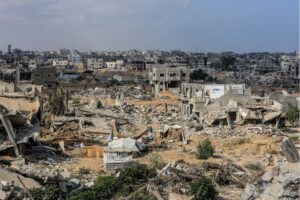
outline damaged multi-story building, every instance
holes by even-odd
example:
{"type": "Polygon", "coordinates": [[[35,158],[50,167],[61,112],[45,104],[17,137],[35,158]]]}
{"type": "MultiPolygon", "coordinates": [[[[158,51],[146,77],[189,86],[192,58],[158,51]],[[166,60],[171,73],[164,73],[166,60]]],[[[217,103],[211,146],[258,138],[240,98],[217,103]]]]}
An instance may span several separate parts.
{"type": "Polygon", "coordinates": [[[19,66],[15,68],[10,68],[0,69],[0,80],[9,83],[18,83],[16,84],[23,83],[41,85],[45,87],[47,89],[54,89],[56,88],[58,84],[57,79],[57,72],[56,67],[50,66],[44,66],[29,68],[31,67],[25,67],[19,66]]]}
{"type": "MultiPolygon", "coordinates": [[[[226,124],[230,127],[235,124],[240,125],[250,123],[255,124],[259,123],[263,124],[267,123],[272,124],[277,128],[284,123],[285,118],[286,107],[291,100],[287,101],[276,101],[275,98],[255,96],[251,95],[251,88],[246,88],[244,84],[228,84],[224,85],[218,84],[207,84],[183,83],[181,89],[181,109],[182,115],[197,119],[201,123],[210,126],[221,124],[226,124]]],[[[297,102],[296,98],[292,98],[293,102],[297,102]]]]}
{"type": "Polygon", "coordinates": [[[155,65],[150,68],[149,73],[149,77],[150,83],[152,86],[152,92],[156,95],[161,91],[165,91],[169,89],[170,88],[180,88],[180,84],[189,80],[190,76],[190,69],[189,69],[185,67],[167,66],[163,65],[155,65]]]}
{"type": "Polygon", "coordinates": [[[295,56],[282,55],[281,58],[282,60],[280,64],[281,64],[282,70],[288,77],[288,78],[292,79],[297,82],[299,82],[300,76],[300,72],[299,74],[300,68],[300,61],[299,57],[295,56]]]}
{"type": "Polygon", "coordinates": [[[9,148],[14,148],[14,151],[17,156],[22,153],[22,144],[27,143],[29,139],[37,137],[39,134],[39,126],[41,121],[43,108],[42,110],[41,94],[42,96],[42,86],[35,85],[29,84],[21,84],[7,83],[1,82],[0,85],[0,130],[0,151],[5,150],[9,148]]]}
{"type": "Polygon", "coordinates": [[[249,90],[246,89],[244,84],[209,84],[189,83],[182,83],[181,86],[180,93],[181,109],[181,113],[185,116],[190,116],[194,114],[199,118],[204,107],[216,101],[217,99],[226,94],[235,95],[245,95],[245,93],[249,93],[249,90]]]}

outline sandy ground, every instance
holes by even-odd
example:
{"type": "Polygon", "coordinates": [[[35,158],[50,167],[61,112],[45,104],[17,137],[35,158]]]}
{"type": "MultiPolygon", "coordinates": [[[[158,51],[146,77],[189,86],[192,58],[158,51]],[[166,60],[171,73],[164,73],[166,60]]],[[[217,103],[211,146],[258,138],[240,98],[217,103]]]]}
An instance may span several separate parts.
{"type": "Polygon", "coordinates": [[[102,158],[74,158],[74,162],[68,163],[64,163],[63,162],[62,167],[67,169],[71,171],[76,171],[81,168],[87,168],[94,171],[101,171],[102,165],[102,158]]]}
{"type": "MultiPolygon", "coordinates": [[[[155,106],[166,103],[169,105],[178,105],[178,97],[169,91],[164,91],[166,92],[160,92],[158,96],[158,98],[154,98],[150,100],[129,99],[125,99],[125,102],[130,105],[143,106],[147,107],[148,106],[155,106]]],[[[104,99],[100,97],[99,100],[105,104],[112,106],[115,105],[115,99],[104,99]]]]}
{"type": "MultiPolygon", "coordinates": [[[[196,136],[196,135],[189,138],[189,144],[184,146],[183,148],[176,144],[172,145],[173,149],[162,151],[157,152],[166,163],[182,159],[189,163],[214,162],[225,162],[232,161],[236,164],[243,166],[249,163],[258,162],[267,168],[266,154],[272,155],[272,157],[277,158],[279,153],[279,149],[281,138],[274,138],[266,136],[254,135],[248,138],[245,143],[241,144],[236,143],[243,138],[233,137],[228,137],[224,138],[209,136],[208,137],[211,140],[216,152],[215,154],[215,158],[211,158],[207,160],[200,160],[196,158],[195,153],[198,144],[202,141],[207,138],[206,136],[196,136]],[[184,147],[184,152],[181,151],[184,147]]],[[[138,159],[141,163],[149,164],[149,157],[155,152],[151,152],[151,153],[145,156],[138,159]]]]}
{"type": "MultiPolygon", "coordinates": [[[[233,162],[244,167],[245,165],[250,163],[257,162],[261,164],[265,169],[269,169],[268,163],[266,159],[266,155],[269,154],[275,159],[279,156],[279,148],[281,139],[280,137],[274,138],[266,136],[257,135],[249,136],[244,144],[236,144],[243,138],[235,137],[227,137],[223,138],[211,136],[200,136],[194,135],[189,140],[189,144],[182,147],[175,143],[170,144],[171,148],[170,150],[164,150],[155,152],[151,152],[137,159],[140,163],[149,164],[150,157],[154,154],[158,153],[161,157],[164,162],[166,163],[183,159],[188,163],[216,162],[220,163],[225,162],[233,162]],[[207,138],[211,140],[216,152],[214,158],[210,158],[207,160],[200,160],[196,158],[195,153],[198,143],[207,138]]],[[[102,170],[102,158],[74,158],[75,162],[71,163],[65,163],[61,165],[66,168],[71,170],[78,169],[84,167],[96,171],[102,170]]]]}

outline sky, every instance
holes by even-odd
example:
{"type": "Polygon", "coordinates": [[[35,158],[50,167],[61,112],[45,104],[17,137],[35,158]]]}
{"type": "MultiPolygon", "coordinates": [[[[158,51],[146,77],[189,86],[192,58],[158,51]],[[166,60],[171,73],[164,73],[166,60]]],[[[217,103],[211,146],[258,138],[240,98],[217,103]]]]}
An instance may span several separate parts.
{"type": "Polygon", "coordinates": [[[263,51],[278,52],[291,52],[299,49],[299,0],[0,0],[0,49],[6,50],[9,43],[14,48],[33,50],[56,50],[62,48],[75,49],[81,51],[124,50],[136,49],[141,50],[153,49],[168,50],[180,50],[198,52],[220,52],[224,51],[245,52],[263,51]]]}

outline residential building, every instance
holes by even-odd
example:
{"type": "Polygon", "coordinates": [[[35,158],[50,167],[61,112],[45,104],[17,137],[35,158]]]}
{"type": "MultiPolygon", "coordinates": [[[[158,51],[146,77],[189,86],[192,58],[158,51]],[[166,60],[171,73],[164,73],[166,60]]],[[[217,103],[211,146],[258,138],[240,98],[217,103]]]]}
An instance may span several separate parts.
{"type": "Polygon", "coordinates": [[[300,66],[299,63],[300,59],[297,59],[297,56],[293,56],[283,55],[281,58],[282,60],[280,64],[281,64],[282,70],[284,72],[288,75],[289,78],[300,79],[300,75],[299,70],[300,66]]]}
{"type": "Polygon", "coordinates": [[[179,88],[181,83],[189,80],[190,72],[191,71],[187,68],[183,67],[174,67],[162,65],[155,65],[150,68],[149,73],[149,77],[150,83],[152,86],[152,91],[156,96],[160,91],[164,91],[169,89],[170,88],[179,88]]]}
{"type": "Polygon", "coordinates": [[[56,68],[52,66],[46,66],[44,67],[39,67],[33,70],[32,77],[32,82],[33,84],[42,85],[47,89],[55,89],[57,86],[57,75],[56,68]]]}
{"type": "Polygon", "coordinates": [[[81,58],[80,53],[79,55],[76,51],[72,51],[67,57],[68,57],[68,62],[70,63],[74,63],[72,64],[77,63],[81,62],[81,58]]]}
{"type": "Polygon", "coordinates": [[[55,66],[67,66],[69,64],[68,60],[67,60],[56,59],[52,61],[52,65],[55,66]]]}
{"type": "Polygon", "coordinates": [[[106,65],[107,69],[111,70],[122,69],[124,66],[124,61],[122,60],[115,60],[117,61],[107,62],[106,61],[106,65]]]}
{"type": "Polygon", "coordinates": [[[142,71],[146,69],[146,63],[143,61],[135,60],[137,61],[134,61],[130,62],[129,66],[130,70],[138,71],[142,71]]]}
{"type": "Polygon", "coordinates": [[[105,65],[103,59],[97,58],[88,58],[87,61],[87,69],[90,70],[96,71],[101,69],[105,68],[105,65]]]}
{"type": "Polygon", "coordinates": [[[255,68],[255,72],[258,74],[264,74],[272,72],[280,71],[281,70],[280,66],[276,64],[273,60],[269,59],[261,59],[263,60],[259,60],[256,64],[255,68]]]}
{"type": "Polygon", "coordinates": [[[117,64],[115,63],[117,62],[106,62],[106,68],[111,69],[116,69],[117,64]]]}

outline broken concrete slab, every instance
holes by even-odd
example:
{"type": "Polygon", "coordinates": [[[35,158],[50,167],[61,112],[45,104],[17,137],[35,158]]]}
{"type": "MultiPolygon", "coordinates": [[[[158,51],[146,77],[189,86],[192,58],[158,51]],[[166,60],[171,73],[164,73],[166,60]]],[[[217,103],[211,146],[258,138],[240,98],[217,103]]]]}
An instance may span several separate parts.
{"type": "Polygon", "coordinates": [[[299,163],[283,163],[278,166],[274,167],[270,172],[268,172],[255,182],[247,185],[241,197],[241,200],[250,200],[255,199],[259,200],[270,199],[299,199],[300,178],[299,163]]]}
{"type": "Polygon", "coordinates": [[[293,163],[300,162],[300,158],[299,153],[296,148],[293,142],[288,138],[284,138],[281,144],[281,150],[284,156],[286,157],[287,161],[293,163]]]}
{"type": "Polygon", "coordinates": [[[13,183],[17,186],[21,188],[23,188],[23,185],[22,185],[17,177],[18,175],[23,182],[26,185],[27,189],[36,188],[40,188],[41,186],[38,182],[31,178],[27,178],[17,173],[12,172],[7,170],[8,169],[0,168],[0,181],[4,181],[8,183],[13,183]]]}

